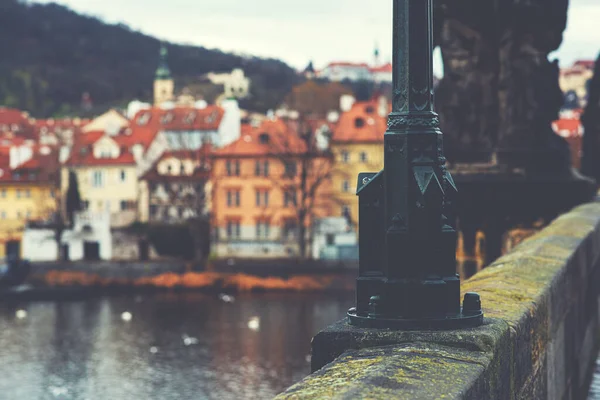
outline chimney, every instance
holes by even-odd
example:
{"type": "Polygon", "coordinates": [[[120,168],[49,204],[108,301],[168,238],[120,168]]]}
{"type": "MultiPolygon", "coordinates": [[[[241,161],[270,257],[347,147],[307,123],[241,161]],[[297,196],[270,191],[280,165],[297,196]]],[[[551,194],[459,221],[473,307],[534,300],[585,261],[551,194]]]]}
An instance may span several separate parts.
{"type": "Polygon", "coordinates": [[[350,111],[356,100],[352,95],[345,94],[340,97],[340,109],[342,112],[346,112],[350,111]]]}
{"type": "Polygon", "coordinates": [[[388,102],[387,98],[383,95],[378,98],[378,114],[382,117],[387,117],[389,113],[388,102]]]}

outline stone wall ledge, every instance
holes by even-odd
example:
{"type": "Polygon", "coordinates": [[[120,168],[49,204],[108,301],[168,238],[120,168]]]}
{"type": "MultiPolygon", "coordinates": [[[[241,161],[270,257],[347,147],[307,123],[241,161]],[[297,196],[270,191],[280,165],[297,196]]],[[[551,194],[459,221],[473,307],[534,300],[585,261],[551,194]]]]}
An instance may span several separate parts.
{"type": "Polygon", "coordinates": [[[352,398],[403,399],[585,399],[600,341],[599,328],[600,261],[600,203],[593,203],[579,207],[564,215],[463,284],[463,291],[480,293],[486,318],[483,327],[455,331],[413,332],[362,329],[350,326],[344,319],[319,333],[313,340],[312,368],[317,371],[278,396],[279,399],[348,399],[352,398]]]}

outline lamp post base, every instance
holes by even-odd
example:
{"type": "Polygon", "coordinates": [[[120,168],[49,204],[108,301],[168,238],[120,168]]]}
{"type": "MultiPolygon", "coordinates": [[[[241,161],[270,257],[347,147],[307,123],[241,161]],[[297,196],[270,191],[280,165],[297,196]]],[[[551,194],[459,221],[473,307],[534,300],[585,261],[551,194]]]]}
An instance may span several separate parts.
{"type": "Polygon", "coordinates": [[[349,324],[355,326],[363,328],[400,330],[451,330],[468,328],[480,326],[483,322],[483,311],[479,311],[474,313],[465,313],[461,310],[460,314],[449,316],[442,318],[424,318],[414,319],[392,318],[364,316],[356,315],[356,308],[351,308],[347,313],[349,324]]]}

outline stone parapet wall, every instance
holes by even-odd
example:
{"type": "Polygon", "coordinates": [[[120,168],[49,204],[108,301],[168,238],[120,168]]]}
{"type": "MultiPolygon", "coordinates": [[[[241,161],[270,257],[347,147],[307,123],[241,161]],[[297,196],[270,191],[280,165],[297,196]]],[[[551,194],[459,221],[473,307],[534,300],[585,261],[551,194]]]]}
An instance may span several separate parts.
{"type": "Polygon", "coordinates": [[[430,399],[585,399],[600,342],[599,327],[600,257],[600,204],[589,204],[577,208],[555,220],[551,225],[517,246],[514,250],[463,284],[463,292],[479,292],[486,317],[483,327],[457,331],[435,332],[405,332],[354,328],[342,321],[322,331],[313,339],[313,374],[280,395],[279,399],[369,398],[430,399]]]}

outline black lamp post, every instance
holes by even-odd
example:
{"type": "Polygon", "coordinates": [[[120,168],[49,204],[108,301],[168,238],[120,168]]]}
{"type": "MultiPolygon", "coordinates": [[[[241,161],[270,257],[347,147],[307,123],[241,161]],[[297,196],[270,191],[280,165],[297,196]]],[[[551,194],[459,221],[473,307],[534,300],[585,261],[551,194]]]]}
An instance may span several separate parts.
{"type": "Polygon", "coordinates": [[[438,117],[433,108],[433,0],[394,0],[393,35],[393,107],[384,141],[384,171],[360,174],[358,183],[360,268],[357,283],[357,306],[348,312],[350,324],[364,327],[402,329],[448,329],[481,325],[483,318],[479,296],[474,293],[467,293],[462,308],[460,302],[460,281],[456,271],[456,233],[451,205],[458,188],[446,168],[438,117]]]}

